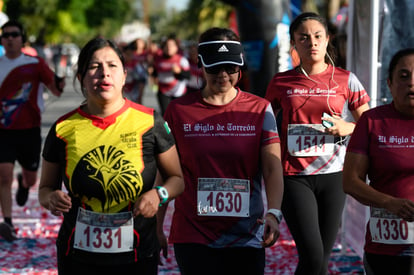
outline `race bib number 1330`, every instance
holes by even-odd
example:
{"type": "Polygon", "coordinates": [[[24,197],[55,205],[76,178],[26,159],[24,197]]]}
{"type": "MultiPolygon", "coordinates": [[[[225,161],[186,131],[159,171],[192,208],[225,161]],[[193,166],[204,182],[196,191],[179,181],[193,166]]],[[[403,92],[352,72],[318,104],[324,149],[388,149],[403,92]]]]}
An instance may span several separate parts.
{"type": "Polygon", "coordinates": [[[414,244],[414,222],[408,222],[385,210],[386,209],[375,208],[371,208],[370,226],[370,230],[373,242],[388,244],[414,244]]]}

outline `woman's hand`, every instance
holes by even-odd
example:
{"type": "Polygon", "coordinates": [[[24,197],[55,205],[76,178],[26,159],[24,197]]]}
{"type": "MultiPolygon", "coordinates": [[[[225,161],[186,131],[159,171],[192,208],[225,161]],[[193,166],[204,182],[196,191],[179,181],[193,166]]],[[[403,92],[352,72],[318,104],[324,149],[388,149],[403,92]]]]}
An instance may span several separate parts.
{"type": "Polygon", "coordinates": [[[388,200],[385,204],[385,208],[389,211],[395,214],[399,217],[407,221],[408,222],[413,222],[414,220],[414,202],[410,200],[401,198],[397,198],[393,197],[393,198],[388,200]]]}
{"type": "Polygon", "coordinates": [[[263,220],[258,220],[258,222],[262,224],[264,223],[264,229],[263,236],[262,247],[270,247],[275,244],[280,235],[279,226],[279,225],[275,217],[271,214],[266,214],[263,220]]]}
{"type": "MultiPolygon", "coordinates": [[[[161,250],[161,252],[164,258],[167,259],[168,257],[168,243],[167,238],[164,233],[165,232],[161,231],[157,230],[157,235],[159,242],[161,250]]],[[[162,259],[160,256],[159,261],[159,265],[163,265],[162,259]]]]}
{"type": "Polygon", "coordinates": [[[72,204],[70,196],[66,193],[60,190],[55,190],[50,194],[49,199],[49,204],[48,208],[53,215],[58,216],[62,215],[62,213],[66,213],[69,212],[69,211],[72,206],[72,204]]]}
{"type": "Polygon", "coordinates": [[[173,64],[172,68],[172,72],[175,74],[180,74],[182,70],[181,71],[181,67],[176,64],[173,64]]]}
{"type": "Polygon", "coordinates": [[[152,190],[146,192],[138,198],[134,205],[133,213],[135,217],[139,215],[141,215],[147,218],[153,217],[157,212],[159,207],[160,201],[160,199],[157,190],[153,189],[150,189],[152,190]]]}
{"type": "Polygon", "coordinates": [[[328,128],[325,128],[325,132],[331,135],[341,137],[346,136],[352,134],[353,131],[355,127],[355,123],[351,122],[348,122],[344,120],[339,116],[334,115],[331,117],[322,117],[323,122],[324,121],[330,122],[334,125],[333,126],[328,128]]]}

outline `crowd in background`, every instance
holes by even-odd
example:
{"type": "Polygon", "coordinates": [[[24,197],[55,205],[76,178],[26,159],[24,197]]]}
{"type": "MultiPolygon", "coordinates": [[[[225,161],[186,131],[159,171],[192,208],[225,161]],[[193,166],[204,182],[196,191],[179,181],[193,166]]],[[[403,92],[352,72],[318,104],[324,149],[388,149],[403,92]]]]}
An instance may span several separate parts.
{"type": "MultiPolygon", "coordinates": [[[[129,42],[119,41],[117,44],[120,48],[126,60],[126,66],[128,73],[124,93],[125,96],[135,102],[142,104],[144,92],[149,91],[156,93],[159,91],[159,85],[161,80],[161,94],[168,94],[175,98],[189,92],[197,90],[205,85],[205,81],[197,62],[198,57],[197,48],[197,43],[194,41],[182,41],[173,34],[158,41],[154,41],[149,38],[138,38],[129,42]],[[178,84],[182,85],[181,90],[167,91],[173,87],[166,87],[171,80],[164,70],[161,69],[160,64],[167,63],[174,67],[174,64],[181,68],[180,62],[184,62],[183,70],[183,74],[180,78],[179,74],[173,74],[172,77],[178,78],[178,84]]],[[[55,73],[62,77],[73,77],[77,67],[78,57],[80,51],[80,47],[73,43],[66,43],[55,45],[27,41],[22,49],[25,54],[42,57],[55,73]]],[[[161,103],[160,108],[165,108],[165,104],[161,103]]]]}

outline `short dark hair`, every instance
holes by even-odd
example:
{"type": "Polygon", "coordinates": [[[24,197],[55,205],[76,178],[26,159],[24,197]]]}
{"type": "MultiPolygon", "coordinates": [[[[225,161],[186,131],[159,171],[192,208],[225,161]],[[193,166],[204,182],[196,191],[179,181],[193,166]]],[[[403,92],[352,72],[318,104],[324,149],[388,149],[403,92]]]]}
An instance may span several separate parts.
{"type": "Polygon", "coordinates": [[[19,28],[22,38],[23,43],[27,42],[26,41],[26,34],[22,24],[19,22],[14,20],[10,20],[1,26],[2,33],[3,31],[4,33],[4,29],[8,27],[15,27],[19,28]]]}
{"type": "Polygon", "coordinates": [[[406,48],[398,51],[394,54],[389,64],[388,71],[388,77],[391,82],[392,80],[392,76],[396,66],[400,59],[406,56],[410,55],[414,55],[414,48],[406,48]]]}
{"type": "Polygon", "coordinates": [[[304,12],[299,15],[294,19],[289,28],[290,39],[293,40],[294,34],[294,33],[302,24],[304,22],[308,20],[315,20],[322,24],[323,25],[327,34],[329,34],[328,24],[327,23],[325,19],[319,15],[313,12],[304,12]]]}
{"type": "Polygon", "coordinates": [[[160,47],[163,51],[166,46],[168,41],[174,41],[178,48],[180,48],[180,42],[177,38],[176,34],[172,33],[167,36],[162,38],[160,43],[160,47]]]}
{"type": "Polygon", "coordinates": [[[199,43],[211,41],[226,40],[236,41],[240,41],[240,39],[237,34],[232,31],[231,29],[225,28],[214,27],[207,30],[200,35],[199,39],[199,43]]]}
{"type": "Polygon", "coordinates": [[[106,47],[112,48],[120,59],[124,68],[125,68],[125,60],[123,55],[121,51],[118,47],[114,41],[99,37],[90,40],[81,50],[78,59],[78,63],[76,75],[80,76],[79,82],[80,80],[81,89],[83,85],[82,83],[88,69],[90,61],[93,55],[96,51],[106,47]]]}

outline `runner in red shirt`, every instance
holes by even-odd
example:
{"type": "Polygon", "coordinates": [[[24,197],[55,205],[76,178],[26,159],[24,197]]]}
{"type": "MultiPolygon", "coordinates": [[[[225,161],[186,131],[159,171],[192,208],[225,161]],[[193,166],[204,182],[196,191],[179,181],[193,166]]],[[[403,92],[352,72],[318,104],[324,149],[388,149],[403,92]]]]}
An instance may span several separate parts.
{"type": "Polygon", "coordinates": [[[236,87],[240,77],[240,70],[245,61],[242,52],[242,46],[236,34],[229,29],[211,28],[200,36],[198,48],[200,66],[203,70],[207,85],[203,89],[186,95],[171,102],[165,114],[165,118],[169,125],[176,140],[186,186],[184,193],[175,199],[175,208],[169,240],[174,244],[175,255],[182,274],[263,274],[265,263],[265,248],[274,244],[279,236],[279,224],[281,220],[280,208],[283,191],[279,138],[275,118],[269,101],[252,94],[242,91],[236,87]],[[264,180],[268,209],[265,213],[262,194],[262,180],[264,180]]]}
{"type": "Polygon", "coordinates": [[[190,66],[190,77],[186,82],[187,88],[187,92],[192,92],[197,91],[203,88],[205,84],[205,80],[202,69],[199,67],[198,56],[198,51],[197,44],[193,43],[195,44],[190,44],[187,49],[187,53],[190,66]]]}
{"type": "Polygon", "coordinates": [[[42,58],[22,54],[22,48],[26,38],[22,25],[14,21],[9,21],[2,26],[1,44],[5,47],[6,54],[0,58],[0,173],[0,204],[3,212],[4,222],[0,224],[0,235],[8,241],[16,239],[12,221],[12,188],[14,165],[17,160],[22,168],[22,173],[17,174],[19,187],[15,197],[18,205],[23,206],[27,201],[29,190],[37,181],[37,171],[40,163],[41,135],[40,128],[41,124],[42,94],[44,84],[55,96],[60,96],[64,86],[64,81],[56,76],[42,58]]]}
{"type": "Polygon", "coordinates": [[[364,113],[358,122],[348,147],[344,167],[344,179],[343,184],[345,192],[351,195],[361,203],[370,207],[370,218],[366,228],[365,253],[365,266],[368,274],[411,274],[411,264],[414,253],[414,114],[414,48],[399,50],[391,60],[389,67],[389,73],[387,82],[394,100],[389,104],[377,107],[364,113]],[[368,176],[369,184],[365,183],[368,176]]]}
{"type": "Polygon", "coordinates": [[[190,75],[190,66],[187,58],[182,55],[179,51],[179,45],[177,39],[170,37],[161,43],[162,53],[154,56],[153,67],[153,74],[156,78],[158,89],[157,96],[161,111],[163,115],[169,103],[174,99],[180,97],[186,93],[186,79],[189,79],[190,75]]]}
{"type": "Polygon", "coordinates": [[[328,51],[329,39],[327,24],[323,18],[313,13],[303,13],[294,20],[290,27],[291,44],[296,50],[300,58],[300,64],[294,69],[276,74],[268,86],[266,97],[272,104],[276,114],[283,119],[280,126],[283,170],[285,189],[282,208],[288,226],[298,248],[299,262],[295,274],[326,274],[330,255],[337,236],[345,200],[345,195],[342,189],[342,170],[347,138],[352,132],[355,125],[345,119],[348,113],[352,114],[352,120],[357,120],[368,107],[369,96],[355,75],[348,71],[335,67],[328,51]]]}
{"type": "Polygon", "coordinates": [[[125,64],[127,71],[127,77],[126,82],[124,88],[124,95],[132,101],[137,103],[142,104],[142,100],[145,88],[147,84],[148,80],[148,53],[145,49],[145,41],[142,39],[136,39],[127,45],[123,47],[123,51],[125,58],[125,64]]]}

